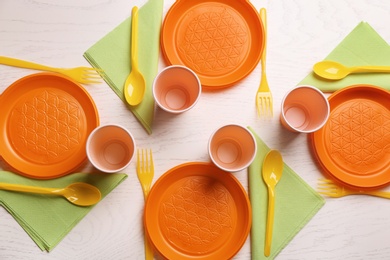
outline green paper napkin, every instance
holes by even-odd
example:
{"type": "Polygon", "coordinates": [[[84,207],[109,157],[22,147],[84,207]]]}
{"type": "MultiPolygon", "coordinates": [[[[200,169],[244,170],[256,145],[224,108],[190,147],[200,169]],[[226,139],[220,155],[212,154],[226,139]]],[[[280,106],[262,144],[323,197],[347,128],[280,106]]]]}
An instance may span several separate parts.
{"type": "MultiPolygon", "coordinates": [[[[325,59],[339,62],[349,67],[354,66],[376,65],[379,66],[390,66],[390,47],[378,33],[366,22],[360,22],[354,29],[325,59]]],[[[347,86],[357,84],[369,84],[379,86],[390,90],[390,73],[375,73],[351,74],[343,79],[335,81],[326,80],[316,76],[312,71],[298,85],[312,85],[320,89],[325,92],[332,92],[347,86]]]]}
{"type": "Polygon", "coordinates": [[[298,176],[288,165],[284,164],[283,176],[276,187],[275,196],[275,205],[273,235],[273,239],[271,249],[271,253],[268,258],[264,256],[264,248],[268,197],[267,188],[262,178],[261,173],[262,164],[265,156],[270,149],[266,145],[257,135],[251,127],[248,127],[255,136],[257,143],[258,152],[254,161],[249,168],[249,194],[252,207],[251,249],[252,255],[252,259],[256,260],[261,259],[273,259],[320,209],[326,201],[298,176]]]}
{"type": "MultiPolygon", "coordinates": [[[[154,101],[152,93],[152,83],[158,71],[159,43],[161,22],[162,18],[163,1],[159,0],[149,0],[146,4],[139,9],[138,50],[139,68],[144,76],[146,83],[146,89],[143,101],[137,106],[129,108],[140,122],[148,133],[152,134],[152,127],[154,112],[154,101]]],[[[103,78],[121,100],[127,104],[124,97],[123,90],[124,84],[131,70],[130,57],[131,23],[131,17],[130,17],[101,39],[84,53],[84,56],[91,65],[95,68],[104,69],[103,78]]]]}
{"type": "MultiPolygon", "coordinates": [[[[56,196],[33,194],[0,190],[0,203],[15,219],[35,242],[41,250],[51,251],[70,231],[94,206],[82,207],[74,205],[61,196],[56,196]]],[[[127,174],[83,173],[77,173],[51,180],[37,180],[26,178],[16,174],[6,171],[0,171],[0,182],[20,184],[34,186],[58,188],[64,187],[74,182],[87,182],[97,187],[101,192],[103,198],[118,185],[127,178],[127,174]]]]}

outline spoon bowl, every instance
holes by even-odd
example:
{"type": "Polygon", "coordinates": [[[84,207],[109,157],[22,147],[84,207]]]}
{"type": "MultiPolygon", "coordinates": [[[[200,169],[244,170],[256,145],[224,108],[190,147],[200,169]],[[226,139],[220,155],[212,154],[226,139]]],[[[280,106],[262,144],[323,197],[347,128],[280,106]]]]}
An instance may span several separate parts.
{"type": "Polygon", "coordinates": [[[390,66],[363,66],[347,67],[337,62],[331,61],[323,61],[316,63],[313,67],[314,73],[323,78],[331,80],[339,80],[344,78],[350,74],[353,73],[377,72],[390,72],[390,66]]]}
{"type": "Polygon", "coordinates": [[[283,160],[281,155],[278,150],[271,150],[266,156],[263,163],[262,170],[262,176],[264,181],[267,186],[268,190],[268,207],[267,218],[266,235],[264,251],[265,256],[269,256],[271,249],[272,237],[274,214],[275,188],[281,178],[283,170],[283,160]]]}
{"type": "Polygon", "coordinates": [[[336,62],[330,61],[323,61],[316,63],[313,68],[313,71],[319,76],[326,79],[334,80],[338,80],[343,78],[350,74],[350,70],[348,70],[348,68],[341,64],[336,62]]]}
{"type": "MultiPolygon", "coordinates": [[[[76,182],[67,186],[67,187],[63,189],[57,190],[58,192],[57,193],[61,195],[67,199],[67,200],[76,205],[81,206],[88,206],[93,205],[100,201],[101,197],[101,193],[99,189],[96,187],[92,185],[85,183],[80,182],[76,182]]],[[[57,192],[52,192],[55,193],[57,192]]]]}
{"type": "Polygon", "coordinates": [[[124,89],[124,95],[126,100],[129,105],[134,106],[140,104],[143,99],[145,92],[146,85],[145,80],[143,76],[138,67],[138,7],[134,6],[132,10],[131,46],[131,71],[125,82],[124,89]]]}
{"type": "Polygon", "coordinates": [[[142,102],[145,90],[145,81],[143,76],[140,72],[136,66],[132,65],[132,70],[127,79],[126,79],[124,91],[125,98],[128,104],[132,106],[135,106],[142,102]]]}
{"type": "Polygon", "coordinates": [[[4,183],[0,183],[0,189],[5,190],[23,192],[39,194],[55,195],[59,195],[64,197],[73,204],[80,206],[90,206],[95,204],[100,201],[101,197],[100,190],[96,187],[92,185],[85,183],[79,182],[71,184],[64,188],[46,188],[42,187],[30,186],[16,184],[4,183]]]}

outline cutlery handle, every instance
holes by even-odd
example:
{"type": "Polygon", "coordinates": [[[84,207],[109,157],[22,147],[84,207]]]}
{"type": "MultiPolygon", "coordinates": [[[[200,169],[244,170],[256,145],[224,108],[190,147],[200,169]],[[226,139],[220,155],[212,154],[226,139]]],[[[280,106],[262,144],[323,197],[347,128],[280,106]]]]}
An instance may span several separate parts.
{"type": "Polygon", "coordinates": [[[33,193],[40,194],[52,194],[61,189],[49,188],[39,187],[22,185],[16,184],[4,183],[0,183],[0,190],[16,191],[21,192],[33,193]]]}
{"type": "Polygon", "coordinates": [[[384,198],[390,199],[390,192],[380,191],[369,191],[365,192],[357,192],[354,194],[364,194],[368,195],[373,196],[384,198]]]}
{"type": "Polygon", "coordinates": [[[145,254],[145,260],[153,260],[154,258],[154,256],[152,248],[150,243],[150,239],[147,233],[146,228],[144,228],[144,233],[145,239],[144,237],[145,254]]]}
{"type": "Polygon", "coordinates": [[[356,67],[352,67],[351,69],[355,72],[361,73],[368,72],[379,72],[377,73],[384,72],[390,72],[390,66],[358,66],[356,67]]]}
{"type": "MultiPolygon", "coordinates": [[[[145,256],[145,260],[152,260],[154,259],[154,255],[152,247],[150,243],[150,239],[146,229],[146,227],[144,224],[144,242],[145,256]]],[[[142,183],[142,187],[144,196],[144,199],[145,203],[150,190],[150,185],[144,185],[144,183],[142,183]]]]}
{"type": "Polygon", "coordinates": [[[32,62],[27,61],[14,58],[7,57],[3,56],[0,56],[0,64],[6,65],[23,68],[48,71],[54,72],[58,72],[58,69],[56,68],[51,67],[39,64],[32,62]]]}
{"type": "Polygon", "coordinates": [[[131,30],[131,54],[130,52],[131,58],[131,65],[132,67],[137,66],[138,56],[138,7],[136,6],[134,6],[132,10],[131,30]]]}
{"type": "Polygon", "coordinates": [[[265,8],[261,8],[260,11],[260,17],[263,24],[264,30],[264,39],[265,37],[264,43],[264,47],[261,59],[261,62],[262,72],[266,71],[265,70],[266,64],[265,59],[266,61],[266,56],[267,38],[267,19],[266,10],[265,8]]]}
{"type": "Polygon", "coordinates": [[[270,188],[268,188],[268,205],[267,218],[266,231],[265,242],[264,251],[264,255],[268,257],[270,254],[271,250],[272,238],[273,231],[274,213],[274,202],[275,198],[274,194],[274,190],[270,188]]]}

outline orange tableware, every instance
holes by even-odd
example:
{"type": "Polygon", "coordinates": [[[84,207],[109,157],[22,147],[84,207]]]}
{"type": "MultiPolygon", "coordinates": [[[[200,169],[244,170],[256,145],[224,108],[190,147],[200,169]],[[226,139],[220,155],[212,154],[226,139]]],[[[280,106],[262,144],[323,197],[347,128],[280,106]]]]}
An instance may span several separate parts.
{"type": "Polygon", "coordinates": [[[124,169],[130,164],[135,152],[135,140],[133,136],[125,127],[118,125],[114,125],[103,125],[96,128],[92,131],[87,140],[86,149],[87,156],[92,165],[97,169],[104,172],[111,173],[122,171],[124,169]]]}
{"type": "Polygon", "coordinates": [[[257,144],[255,138],[249,129],[243,126],[234,124],[229,124],[221,127],[213,132],[209,140],[208,147],[209,155],[213,163],[222,170],[230,172],[237,172],[245,169],[252,163],[256,155],[257,149],[257,144]]]}
{"type": "Polygon", "coordinates": [[[332,94],[329,98],[331,113],[328,121],[323,128],[311,135],[314,153],[323,169],[338,182],[351,188],[368,189],[378,188],[390,183],[390,92],[379,87],[367,85],[354,85],[340,90],[332,94]]]}
{"type": "Polygon", "coordinates": [[[257,65],[264,48],[264,29],[258,13],[249,0],[236,0],[232,1],[220,0],[201,0],[197,1],[177,0],[172,6],[165,17],[161,32],[161,40],[162,52],[168,64],[184,65],[190,68],[198,75],[204,89],[209,90],[214,90],[230,86],[247,76],[257,65]]]}
{"type": "Polygon", "coordinates": [[[194,107],[200,98],[202,88],[198,76],[189,68],[179,65],[174,65],[164,68],[156,77],[152,86],[153,96],[158,106],[168,112],[176,114],[182,113],[194,107]]]}
{"type": "Polygon", "coordinates": [[[322,127],[328,121],[330,110],[328,101],[324,94],[318,89],[312,86],[305,85],[301,85],[295,87],[286,94],[282,101],[281,108],[280,121],[285,128],[293,132],[306,133],[311,133],[316,131],[322,127]]]}
{"type": "Polygon", "coordinates": [[[5,162],[22,175],[33,178],[42,179],[47,179],[59,177],[69,173],[81,165],[86,159],[85,143],[89,134],[99,123],[98,113],[95,104],[90,96],[81,85],[62,75],[53,73],[38,73],[23,77],[12,84],[0,95],[1,112],[0,117],[0,154],[5,162]]]}
{"type": "Polygon", "coordinates": [[[249,233],[251,225],[251,209],[249,199],[244,189],[239,182],[233,175],[218,168],[211,163],[199,162],[192,162],[179,165],[171,169],[158,179],[152,188],[146,203],[144,215],[146,228],[152,243],[159,254],[166,259],[230,259],[239,251],[245,242],[249,233]]]}

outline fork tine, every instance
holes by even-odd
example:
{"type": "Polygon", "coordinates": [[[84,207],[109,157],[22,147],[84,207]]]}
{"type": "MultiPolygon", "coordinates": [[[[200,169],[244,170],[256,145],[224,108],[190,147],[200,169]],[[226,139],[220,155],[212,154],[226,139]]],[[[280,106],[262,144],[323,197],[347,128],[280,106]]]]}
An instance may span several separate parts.
{"type": "Polygon", "coordinates": [[[330,197],[337,197],[337,195],[335,193],[327,192],[318,191],[319,194],[330,197]]]}
{"type": "Polygon", "coordinates": [[[270,114],[269,112],[270,117],[273,117],[273,102],[271,98],[269,98],[269,107],[268,105],[269,110],[270,114]]]}
{"type": "Polygon", "coordinates": [[[100,78],[101,77],[99,73],[97,72],[85,72],[82,74],[86,77],[96,78],[100,78]]]}
{"type": "Polygon", "coordinates": [[[258,97],[257,95],[256,97],[256,105],[257,115],[260,116],[261,114],[261,109],[260,104],[261,106],[260,102],[261,102],[258,97]]]}
{"type": "Polygon", "coordinates": [[[256,100],[256,104],[258,116],[266,116],[270,119],[273,115],[273,103],[272,98],[268,92],[263,93],[259,92],[257,97],[256,100]]]}
{"type": "Polygon", "coordinates": [[[88,76],[90,75],[85,75],[81,78],[84,80],[87,80],[94,81],[92,80],[99,81],[101,80],[101,77],[99,76],[94,75],[88,76]]]}
{"type": "Polygon", "coordinates": [[[264,99],[265,111],[265,115],[268,116],[270,115],[270,97],[265,97],[264,99]]]}
{"type": "Polygon", "coordinates": [[[140,149],[137,149],[137,162],[136,166],[137,170],[137,173],[139,173],[141,169],[140,162],[140,149]]]}
{"type": "Polygon", "coordinates": [[[82,68],[86,71],[104,72],[103,71],[103,69],[97,68],[88,67],[84,67],[82,68]]]}
{"type": "Polygon", "coordinates": [[[94,84],[101,83],[101,79],[102,79],[101,73],[104,71],[101,69],[90,68],[88,67],[83,67],[83,70],[82,75],[80,81],[85,84],[94,84]]]}
{"type": "Polygon", "coordinates": [[[319,179],[319,182],[332,183],[333,185],[333,181],[329,179],[323,178],[319,179]]]}
{"type": "Polygon", "coordinates": [[[137,171],[138,177],[143,179],[142,184],[147,190],[149,190],[154,176],[154,164],[153,160],[152,149],[151,148],[148,152],[148,149],[137,149],[137,171]]]}
{"type": "Polygon", "coordinates": [[[318,184],[318,187],[324,189],[337,189],[337,186],[333,185],[335,184],[325,183],[321,183],[323,184],[318,184]]]}
{"type": "Polygon", "coordinates": [[[332,189],[334,188],[329,189],[321,188],[317,188],[317,192],[322,193],[320,192],[331,193],[337,193],[337,189],[332,189]]]}
{"type": "Polygon", "coordinates": [[[317,192],[322,195],[335,198],[336,197],[340,197],[339,191],[339,187],[335,184],[334,184],[332,180],[323,178],[318,180],[317,192]]]}
{"type": "Polygon", "coordinates": [[[150,149],[137,149],[137,166],[138,170],[143,173],[148,172],[154,172],[154,166],[152,150],[150,149]]]}
{"type": "Polygon", "coordinates": [[[137,173],[139,176],[144,174],[145,170],[145,164],[144,153],[143,149],[137,149],[137,173]]]}
{"type": "Polygon", "coordinates": [[[261,96],[258,95],[257,98],[257,106],[258,116],[263,116],[264,114],[265,109],[264,100],[261,96]]]}
{"type": "Polygon", "coordinates": [[[99,75],[100,73],[104,72],[104,71],[100,69],[96,69],[90,68],[92,69],[84,69],[83,72],[89,74],[95,74],[99,75]]]}
{"type": "Polygon", "coordinates": [[[150,169],[153,173],[154,171],[154,162],[153,158],[152,149],[150,149],[150,163],[151,161],[150,169]]]}
{"type": "Polygon", "coordinates": [[[337,186],[334,184],[330,182],[319,182],[318,184],[318,188],[325,189],[337,189],[337,186]]]}
{"type": "Polygon", "coordinates": [[[84,84],[97,84],[102,82],[100,81],[94,80],[80,79],[77,81],[84,84]]]}

